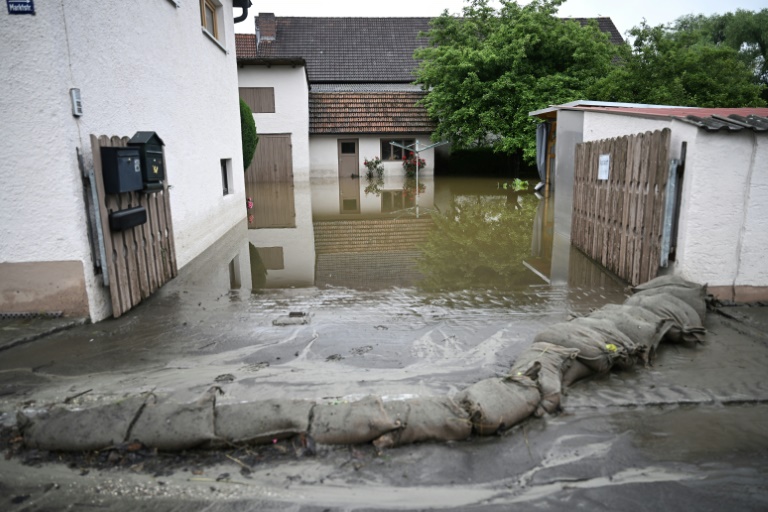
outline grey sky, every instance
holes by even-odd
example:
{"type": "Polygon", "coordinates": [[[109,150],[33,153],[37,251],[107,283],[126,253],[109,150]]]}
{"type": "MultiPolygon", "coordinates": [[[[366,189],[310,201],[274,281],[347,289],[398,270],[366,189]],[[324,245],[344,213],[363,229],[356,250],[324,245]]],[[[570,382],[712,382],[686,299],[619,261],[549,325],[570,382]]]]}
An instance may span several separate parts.
{"type": "MultiPolygon", "coordinates": [[[[591,17],[602,16],[611,17],[618,29],[623,34],[645,18],[649,24],[654,25],[670,22],[684,14],[697,13],[710,14],[727,12],[742,9],[756,11],[768,7],[768,0],[611,0],[568,0],[560,9],[559,14],[563,17],[591,17]]],[[[446,8],[452,13],[459,13],[465,4],[464,0],[388,0],[384,2],[369,2],[364,0],[355,2],[335,0],[324,1],[290,0],[253,0],[253,5],[249,11],[249,20],[236,25],[236,32],[247,33],[254,33],[253,16],[260,12],[271,12],[278,16],[343,17],[373,16],[377,17],[386,16],[396,17],[415,16],[438,16],[446,8]]]]}

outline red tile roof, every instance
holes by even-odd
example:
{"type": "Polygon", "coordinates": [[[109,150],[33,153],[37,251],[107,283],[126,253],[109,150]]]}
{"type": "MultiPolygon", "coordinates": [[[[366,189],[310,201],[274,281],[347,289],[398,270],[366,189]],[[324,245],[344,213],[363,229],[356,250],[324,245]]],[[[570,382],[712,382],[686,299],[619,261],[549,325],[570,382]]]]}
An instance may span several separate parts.
{"type": "Polygon", "coordinates": [[[310,134],[384,133],[431,133],[435,128],[434,123],[430,120],[424,107],[415,104],[423,97],[424,92],[326,92],[309,94],[310,121],[310,134]]]}

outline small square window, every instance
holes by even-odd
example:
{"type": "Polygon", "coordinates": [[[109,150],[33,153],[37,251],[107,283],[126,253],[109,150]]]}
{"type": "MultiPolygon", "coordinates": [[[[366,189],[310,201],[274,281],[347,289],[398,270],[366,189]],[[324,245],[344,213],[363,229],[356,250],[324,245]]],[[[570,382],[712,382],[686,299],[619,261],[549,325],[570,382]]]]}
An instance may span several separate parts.
{"type": "Polygon", "coordinates": [[[344,154],[355,154],[356,152],[356,143],[354,142],[341,142],[341,153],[344,154]]]}

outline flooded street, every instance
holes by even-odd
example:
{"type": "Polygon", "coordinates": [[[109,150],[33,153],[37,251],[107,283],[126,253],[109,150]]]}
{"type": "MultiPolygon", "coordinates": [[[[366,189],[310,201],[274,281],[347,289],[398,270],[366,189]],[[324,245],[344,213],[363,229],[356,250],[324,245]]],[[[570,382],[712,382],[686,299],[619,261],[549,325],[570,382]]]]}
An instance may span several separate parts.
{"type": "MultiPolygon", "coordinates": [[[[0,418],[9,425],[19,404],[61,402],[79,393],[92,402],[133,392],[173,393],[194,400],[215,384],[223,390],[216,403],[233,404],[269,398],[315,400],[322,403],[352,401],[369,394],[392,400],[411,397],[450,396],[480,379],[507,374],[513,362],[545,326],[628,297],[626,287],[553,235],[553,206],[532,192],[514,192],[493,178],[429,178],[418,184],[399,179],[372,182],[354,178],[310,183],[262,184],[247,191],[253,202],[248,219],[189,265],[156,295],[121,318],[61,331],[0,353],[0,418]]],[[[705,346],[663,346],[654,367],[610,374],[576,384],[563,401],[564,413],[528,421],[501,435],[458,442],[416,444],[377,452],[371,445],[319,447],[316,457],[294,457],[289,442],[275,443],[243,473],[241,456],[222,451],[194,467],[177,458],[173,472],[151,474],[138,467],[92,470],[77,464],[26,465],[5,460],[0,489],[5,496],[22,497],[18,510],[100,507],[109,510],[205,509],[210,510],[511,510],[517,503],[543,510],[571,510],[576,502],[589,504],[589,510],[666,510],[671,508],[765,510],[768,506],[768,411],[764,369],[768,363],[767,340],[722,316],[710,312],[705,325],[709,331],[705,346]]]]}

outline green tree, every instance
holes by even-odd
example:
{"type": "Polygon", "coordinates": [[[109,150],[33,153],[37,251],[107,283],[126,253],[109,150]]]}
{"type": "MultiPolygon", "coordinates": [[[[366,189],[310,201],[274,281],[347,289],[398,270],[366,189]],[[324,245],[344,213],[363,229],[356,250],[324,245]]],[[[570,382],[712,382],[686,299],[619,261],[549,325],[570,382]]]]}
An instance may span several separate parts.
{"type": "Polygon", "coordinates": [[[531,162],[535,156],[535,120],[528,117],[528,112],[551,104],[583,99],[587,88],[609,72],[617,49],[594,23],[583,27],[576,21],[564,20],[554,17],[563,0],[535,0],[522,7],[513,1],[501,0],[499,11],[490,7],[488,0],[471,0],[463,10],[463,17],[452,16],[447,11],[431,22],[428,47],[416,51],[415,57],[420,60],[416,81],[428,92],[423,102],[430,116],[438,122],[434,138],[450,141],[455,149],[478,147],[491,147],[498,152],[511,153],[522,150],[525,158],[531,162]]]}
{"type": "Polygon", "coordinates": [[[243,158],[243,166],[246,170],[251,162],[255,153],[256,147],[259,140],[255,123],[251,109],[241,98],[240,101],[240,113],[241,131],[243,158]]]}
{"type": "Polygon", "coordinates": [[[612,101],[706,107],[730,107],[761,106],[765,103],[761,98],[762,86],[758,84],[752,71],[736,50],[726,45],[713,43],[710,36],[717,28],[716,22],[699,17],[686,17],[675,27],[649,26],[644,22],[629,31],[634,40],[632,47],[624,47],[618,63],[606,76],[591,86],[587,92],[590,99],[612,101]]]}

